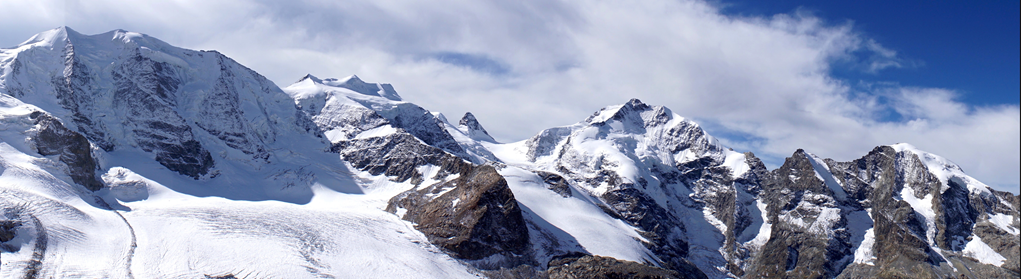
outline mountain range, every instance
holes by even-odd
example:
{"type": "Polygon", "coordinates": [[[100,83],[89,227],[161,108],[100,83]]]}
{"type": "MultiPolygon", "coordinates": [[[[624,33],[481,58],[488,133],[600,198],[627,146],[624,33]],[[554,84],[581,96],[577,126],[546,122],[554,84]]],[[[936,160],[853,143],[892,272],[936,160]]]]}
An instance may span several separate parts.
{"type": "Polygon", "coordinates": [[[605,107],[573,125],[549,128],[519,142],[498,143],[471,112],[456,121],[403,100],[392,85],[366,82],[358,77],[320,78],[309,74],[283,88],[219,52],[182,49],[143,34],[119,30],[90,36],[62,27],[37,34],[20,45],[0,51],[0,277],[209,278],[346,278],[350,277],[495,278],[1019,278],[1019,196],[991,189],[949,160],[904,143],[876,147],[857,160],[842,162],[821,158],[805,150],[796,150],[779,168],[770,170],[751,152],[739,153],[721,144],[696,123],[669,110],[635,100],[605,107]]]}

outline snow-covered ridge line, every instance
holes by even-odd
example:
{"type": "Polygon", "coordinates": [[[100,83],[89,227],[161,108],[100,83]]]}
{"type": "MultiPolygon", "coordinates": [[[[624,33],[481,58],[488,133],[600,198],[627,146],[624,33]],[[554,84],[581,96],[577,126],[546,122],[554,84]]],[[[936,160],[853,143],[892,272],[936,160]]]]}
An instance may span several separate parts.
{"type": "Polygon", "coordinates": [[[898,152],[902,152],[906,151],[915,154],[926,166],[931,173],[937,177],[944,186],[940,191],[945,191],[949,186],[949,181],[953,180],[955,183],[962,184],[967,187],[970,191],[987,195],[991,194],[989,186],[966,174],[960,166],[941,156],[920,150],[908,143],[897,143],[890,146],[898,152]]]}
{"type": "Polygon", "coordinates": [[[84,251],[95,245],[114,247],[97,252],[98,261],[117,267],[102,270],[82,264],[88,259],[46,255],[64,262],[44,262],[45,276],[67,271],[94,277],[199,277],[203,275],[261,275],[275,277],[325,277],[352,272],[384,276],[475,277],[481,269],[525,267],[544,272],[552,259],[581,254],[601,255],[713,278],[800,276],[807,270],[828,276],[869,277],[879,274],[914,274],[888,265],[880,249],[894,247],[940,254],[911,268],[945,277],[960,275],[957,264],[994,273],[1016,266],[1011,241],[1019,234],[1015,201],[970,177],[950,161],[905,144],[883,146],[854,162],[838,162],[799,150],[782,167],[770,171],[752,154],[729,150],[697,123],[660,106],[647,105],[636,99],[606,107],[576,124],[544,130],[525,141],[498,144],[469,112],[455,124],[441,114],[402,100],[390,84],[365,82],[356,76],[321,79],[310,74],[283,89],[220,53],[182,50],[141,34],[118,30],[88,37],[65,28],[43,32],[20,47],[0,50],[0,190],[13,195],[0,195],[1,214],[19,199],[31,199],[36,208],[15,218],[25,224],[38,217],[44,229],[25,229],[16,252],[3,251],[2,264],[26,262],[41,231],[53,237],[70,235],[59,224],[80,232],[83,238],[51,237],[49,251],[84,251]],[[103,188],[93,193],[76,184],[69,164],[58,155],[41,155],[34,138],[41,128],[32,112],[46,113],[89,139],[103,188]],[[498,195],[482,198],[465,185],[483,180],[498,195]],[[166,235],[164,225],[174,221],[195,240],[166,235]],[[477,229],[510,241],[495,244],[483,237],[458,238],[477,229]],[[237,258],[231,265],[193,264],[195,259],[237,258]],[[180,171],[175,164],[203,167],[209,157],[207,173],[180,171]],[[505,217],[478,218],[472,207],[505,217]],[[490,248],[462,249],[470,240],[490,248]],[[889,235],[920,240],[891,243],[889,235]],[[354,259],[358,250],[367,250],[371,259],[354,259]],[[957,223],[970,228],[952,232],[946,229],[957,223]],[[81,210],[80,219],[60,214],[81,210]],[[254,248],[239,244],[253,241],[265,244],[254,248]],[[155,266],[162,272],[142,270],[137,266],[155,266]],[[127,261],[118,260],[125,252],[135,255],[127,261]],[[268,271],[266,262],[285,266],[268,271]]]}

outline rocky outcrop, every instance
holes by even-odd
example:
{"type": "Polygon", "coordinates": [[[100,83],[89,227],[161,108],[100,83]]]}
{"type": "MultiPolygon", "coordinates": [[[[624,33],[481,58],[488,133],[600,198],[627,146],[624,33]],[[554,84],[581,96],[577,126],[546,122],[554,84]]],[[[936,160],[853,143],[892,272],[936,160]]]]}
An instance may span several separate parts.
{"type": "Polygon", "coordinates": [[[431,242],[448,251],[455,257],[468,260],[479,260],[495,255],[499,255],[508,258],[519,258],[526,253],[529,246],[529,235],[520,209],[504,178],[491,166],[468,166],[459,166],[458,178],[405,192],[392,198],[387,210],[396,213],[399,209],[403,211],[403,219],[413,222],[418,230],[428,236],[431,242]]]}
{"type": "Polygon", "coordinates": [[[91,143],[82,135],[68,129],[57,119],[47,114],[37,111],[29,115],[34,120],[37,126],[37,134],[33,140],[39,155],[59,155],[59,161],[65,164],[68,169],[68,175],[72,178],[73,182],[93,191],[101,189],[104,185],[95,175],[98,166],[92,155],[91,143]]]}
{"type": "Polygon", "coordinates": [[[497,256],[495,260],[478,263],[484,268],[513,267],[522,264],[534,264],[529,257],[529,233],[518,204],[506,181],[491,165],[475,165],[436,147],[427,145],[401,128],[394,133],[386,136],[342,141],[335,144],[332,149],[337,152],[354,167],[375,175],[385,175],[394,181],[411,183],[419,186],[395,196],[388,203],[387,211],[401,215],[403,219],[413,222],[418,230],[424,233],[432,243],[444,249],[457,258],[473,261],[481,260],[497,256]],[[435,166],[440,169],[431,178],[420,172],[422,166],[435,166]],[[427,179],[439,182],[429,185],[420,185],[427,179]]]}
{"type": "MultiPolygon", "coordinates": [[[[0,220],[0,243],[11,241],[17,234],[17,230],[22,224],[16,220],[0,220]]],[[[3,249],[4,252],[9,252],[8,249],[3,249]]]]}
{"type": "Polygon", "coordinates": [[[546,185],[548,189],[560,195],[565,198],[573,196],[569,183],[566,179],[561,176],[554,173],[541,171],[535,171],[535,173],[541,177],[546,185]]]}
{"type": "Polygon", "coordinates": [[[682,274],[675,271],[646,265],[634,262],[618,260],[613,258],[600,256],[584,255],[585,256],[566,257],[555,259],[550,262],[547,272],[550,279],[576,279],[586,278],[601,279],[624,278],[663,279],[670,278],[704,278],[704,275],[700,272],[693,274],[682,274]]]}

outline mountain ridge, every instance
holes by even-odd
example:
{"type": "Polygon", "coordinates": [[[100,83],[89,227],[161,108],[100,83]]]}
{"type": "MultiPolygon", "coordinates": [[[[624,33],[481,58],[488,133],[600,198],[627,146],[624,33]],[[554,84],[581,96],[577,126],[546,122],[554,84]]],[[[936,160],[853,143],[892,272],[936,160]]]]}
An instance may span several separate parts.
{"type": "Polygon", "coordinates": [[[769,170],[751,153],[738,153],[726,147],[695,123],[661,106],[648,105],[637,99],[606,107],[576,124],[546,129],[527,140],[498,144],[469,112],[457,123],[402,99],[390,84],[367,83],[356,76],[321,79],[309,74],[284,89],[220,53],[184,50],[145,35],[119,30],[88,37],[65,27],[40,33],[14,49],[0,49],[0,180],[3,233],[4,275],[85,273],[100,277],[157,277],[259,274],[290,278],[346,274],[406,275],[419,268],[426,277],[529,277],[607,274],[629,270],[685,278],[764,277],[1016,277],[1018,273],[1019,196],[991,189],[946,159],[903,143],[880,147],[849,163],[823,159],[799,148],[777,169],[769,170]],[[99,243],[118,248],[97,251],[99,260],[112,262],[125,252],[131,260],[119,271],[99,270],[78,264],[84,254],[57,254],[55,249],[78,251],[99,243]],[[189,247],[197,242],[217,248],[170,255],[174,260],[196,256],[208,262],[201,270],[162,262],[167,247],[189,247]],[[359,267],[346,245],[376,254],[409,253],[359,267]],[[262,248],[238,246],[233,239],[254,238],[269,244],[262,248]],[[169,220],[184,223],[189,237],[178,240],[169,220]],[[175,273],[151,273],[131,262],[158,265],[175,273]],[[248,259],[240,268],[214,259],[234,257],[248,259]],[[258,264],[275,261],[287,267],[271,272],[258,264]],[[389,228],[386,232],[363,226],[336,226],[362,222],[389,228]],[[107,238],[111,234],[130,235],[130,244],[107,238]],[[47,237],[65,234],[67,229],[79,232],[75,239],[47,237]],[[370,268],[379,265],[397,267],[394,272],[370,268]],[[358,235],[380,236],[378,242],[358,235]],[[265,219],[243,212],[265,213],[265,219]]]}

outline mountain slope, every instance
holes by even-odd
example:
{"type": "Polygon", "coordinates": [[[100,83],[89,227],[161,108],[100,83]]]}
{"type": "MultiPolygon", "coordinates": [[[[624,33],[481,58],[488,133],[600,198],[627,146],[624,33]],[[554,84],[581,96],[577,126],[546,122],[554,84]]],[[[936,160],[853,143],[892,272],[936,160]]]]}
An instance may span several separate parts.
{"type": "Polygon", "coordinates": [[[121,30],[86,36],[65,27],[41,33],[13,49],[0,49],[0,260],[2,277],[179,277],[242,276],[301,278],[359,276],[382,277],[543,277],[562,278],[645,274],[679,278],[776,277],[810,278],[915,277],[1017,278],[1019,271],[1019,197],[990,189],[946,159],[905,144],[879,146],[861,158],[846,163],[825,159],[803,150],[795,151],[779,169],[769,170],[753,154],[736,152],[719,143],[696,123],[663,107],[647,105],[636,99],[602,109],[577,124],[543,130],[525,141],[498,143],[470,112],[454,124],[444,116],[403,100],[392,85],[366,82],[355,76],[339,79],[308,76],[283,89],[220,53],[180,49],[145,35],[121,30]]]}
{"type": "Polygon", "coordinates": [[[228,275],[296,278],[370,273],[380,277],[414,274],[430,277],[477,277],[478,272],[429,243],[427,237],[383,209],[392,194],[369,194],[362,179],[346,167],[313,123],[295,107],[292,99],[259,75],[218,54],[176,49],[136,33],[120,31],[85,37],[65,27],[42,33],[18,48],[0,50],[3,74],[0,78],[0,181],[3,236],[2,277],[195,277],[228,275]],[[199,168],[179,168],[175,160],[196,163],[199,168]],[[213,159],[208,167],[203,163],[203,150],[213,159]],[[185,150],[190,141],[197,142],[192,150],[185,150]]]}

